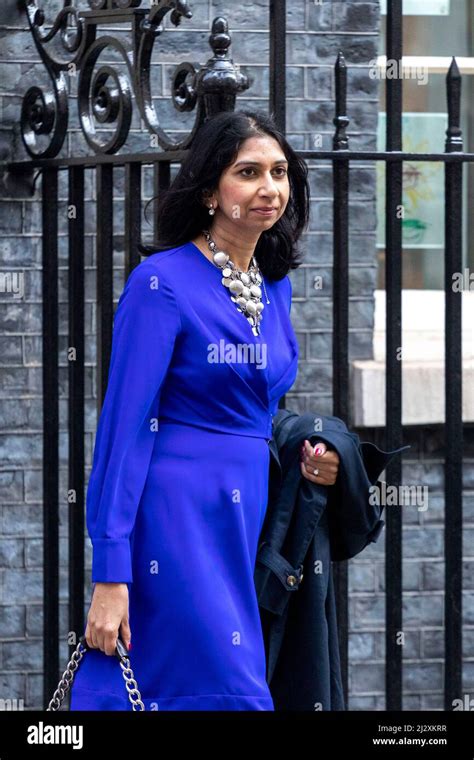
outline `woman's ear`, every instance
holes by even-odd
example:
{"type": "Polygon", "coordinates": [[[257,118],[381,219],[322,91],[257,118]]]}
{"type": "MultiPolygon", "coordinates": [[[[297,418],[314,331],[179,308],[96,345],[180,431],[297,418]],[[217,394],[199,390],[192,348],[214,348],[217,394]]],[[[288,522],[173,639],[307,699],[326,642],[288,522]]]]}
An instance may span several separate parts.
{"type": "Polygon", "coordinates": [[[212,198],[213,194],[211,191],[206,189],[202,191],[202,201],[205,206],[208,206],[213,200],[212,198]]]}

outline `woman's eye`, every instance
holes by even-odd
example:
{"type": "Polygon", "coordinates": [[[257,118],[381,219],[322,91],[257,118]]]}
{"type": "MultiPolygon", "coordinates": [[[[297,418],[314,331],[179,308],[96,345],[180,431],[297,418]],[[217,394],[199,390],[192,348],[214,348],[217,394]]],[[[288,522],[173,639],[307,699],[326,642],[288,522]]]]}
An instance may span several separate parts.
{"type": "MultiPolygon", "coordinates": [[[[287,172],[285,168],[283,167],[279,167],[274,171],[276,171],[280,172],[279,176],[284,176],[287,172]]],[[[244,172],[252,172],[255,170],[249,167],[248,167],[240,171],[241,174],[244,174],[244,172]]],[[[251,176],[249,175],[243,175],[246,176],[251,176]]]]}

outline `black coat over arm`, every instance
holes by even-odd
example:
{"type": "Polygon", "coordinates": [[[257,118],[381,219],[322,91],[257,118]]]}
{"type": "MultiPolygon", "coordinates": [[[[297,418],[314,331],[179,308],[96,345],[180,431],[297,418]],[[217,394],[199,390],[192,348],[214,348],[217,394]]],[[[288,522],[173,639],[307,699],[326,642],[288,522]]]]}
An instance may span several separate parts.
{"type": "Polygon", "coordinates": [[[386,452],[369,442],[360,442],[358,435],[349,431],[344,422],[337,417],[319,415],[321,432],[315,432],[315,415],[308,413],[300,415],[288,410],[278,410],[273,419],[273,436],[269,443],[271,453],[268,506],[260,537],[254,577],[258,597],[267,661],[267,680],[277,710],[345,710],[340,668],[335,598],[331,561],[341,561],[357,556],[369,543],[377,540],[385,523],[380,518],[384,507],[368,493],[371,485],[380,484],[378,477],[392,457],[410,446],[386,452]],[[340,463],[336,483],[332,486],[317,485],[303,477],[300,468],[300,449],[305,437],[313,444],[320,440],[339,454],[340,463]]]}

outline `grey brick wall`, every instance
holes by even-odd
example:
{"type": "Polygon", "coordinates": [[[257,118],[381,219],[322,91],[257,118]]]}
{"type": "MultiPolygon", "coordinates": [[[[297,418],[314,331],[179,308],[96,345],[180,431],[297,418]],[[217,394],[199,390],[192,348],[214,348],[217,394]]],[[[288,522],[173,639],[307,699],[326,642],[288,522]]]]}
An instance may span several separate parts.
{"type": "MultiPolygon", "coordinates": [[[[1,521],[0,526],[0,699],[24,700],[25,710],[42,708],[42,548],[41,207],[38,189],[30,195],[31,182],[3,176],[0,210],[0,273],[24,272],[24,297],[0,292],[1,457],[0,462],[1,521]]],[[[348,111],[351,121],[348,131],[351,148],[375,148],[379,84],[368,76],[369,61],[379,52],[379,3],[294,0],[287,9],[287,136],[295,149],[314,148],[315,137],[321,135],[323,149],[330,149],[334,127],[334,65],[338,50],[343,50],[348,68],[348,111]]],[[[403,482],[430,485],[430,506],[425,514],[408,507],[404,514],[405,666],[405,708],[442,710],[443,638],[443,505],[442,428],[408,429],[407,442],[415,445],[404,459],[403,482]]],[[[288,408],[331,414],[332,175],[329,162],[310,162],[312,209],[310,228],[304,238],[305,264],[292,275],[294,298],[292,316],[300,347],[299,376],[287,399],[288,408]],[[323,289],[314,289],[314,275],[322,275],[323,289]]],[[[169,101],[169,83],[175,63],[187,60],[205,61],[210,55],[207,39],[212,18],[221,14],[227,17],[232,35],[231,55],[252,81],[237,107],[253,106],[268,110],[268,2],[245,4],[193,2],[193,18],[176,31],[167,20],[155,54],[153,87],[165,128],[173,134],[188,130],[194,116],[178,114],[169,101]]],[[[350,709],[384,709],[384,538],[350,563],[351,664],[350,675],[350,709]]],[[[373,292],[376,281],[375,223],[375,176],[373,168],[359,163],[351,169],[350,212],[350,358],[372,358],[373,292]]],[[[18,129],[22,97],[31,84],[48,85],[48,79],[16,0],[5,0],[0,7],[1,50],[0,159],[26,158],[18,129]]],[[[67,374],[65,351],[67,344],[67,188],[64,174],[60,179],[59,245],[61,425],[60,533],[61,663],[67,659],[67,374]]],[[[96,424],[94,367],[95,361],[95,192],[92,172],[86,172],[86,476],[90,470],[96,424]]],[[[472,430],[467,431],[465,561],[465,692],[474,692],[474,561],[472,548],[474,513],[474,448],[472,430]]],[[[115,298],[119,297],[123,284],[123,172],[118,171],[114,206],[115,298]]],[[[75,99],[76,81],[70,76],[70,127],[63,153],[76,156],[90,152],[80,132],[75,99]]],[[[131,135],[122,151],[150,150],[150,140],[134,111],[131,135]]],[[[383,431],[363,430],[360,437],[384,445],[383,431]]],[[[89,603],[91,552],[87,538],[86,609],[89,603]]],[[[42,2],[48,20],[54,18],[59,6],[56,2],[42,2]]],[[[143,201],[151,196],[151,175],[146,172],[143,201]]]]}
{"type": "MultiPolygon", "coordinates": [[[[423,710],[444,710],[444,516],[450,505],[445,503],[443,464],[445,454],[444,431],[441,426],[431,425],[423,427],[413,426],[405,428],[404,441],[412,447],[404,457],[402,480],[404,484],[422,484],[428,487],[428,504],[426,510],[413,505],[385,508],[403,510],[403,652],[404,670],[403,675],[404,709],[423,710]]],[[[378,542],[371,545],[350,563],[349,589],[350,593],[350,709],[385,710],[384,656],[385,642],[385,572],[384,565],[385,535],[384,531],[378,542]]],[[[463,565],[463,644],[464,662],[461,700],[467,695],[474,697],[474,425],[468,424],[464,430],[465,462],[463,477],[464,496],[463,565]]],[[[383,429],[356,429],[362,440],[371,440],[383,447],[383,429]]]]}

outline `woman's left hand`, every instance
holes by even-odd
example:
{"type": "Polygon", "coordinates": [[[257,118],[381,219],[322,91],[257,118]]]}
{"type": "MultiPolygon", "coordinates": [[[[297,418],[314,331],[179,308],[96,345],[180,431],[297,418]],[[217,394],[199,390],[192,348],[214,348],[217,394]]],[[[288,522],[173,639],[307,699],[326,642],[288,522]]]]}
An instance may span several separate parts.
{"type": "Polygon", "coordinates": [[[325,444],[321,442],[317,443],[314,449],[306,438],[301,449],[301,463],[300,463],[302,475],[309,480],[320,485],[333,485],[336,481],[339,465],[339,457],[336,451],[332,450],[328,450],[325,444]],[[314,474],[314,469],[318,469],[318,473],[314,474]]]}

